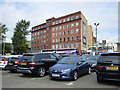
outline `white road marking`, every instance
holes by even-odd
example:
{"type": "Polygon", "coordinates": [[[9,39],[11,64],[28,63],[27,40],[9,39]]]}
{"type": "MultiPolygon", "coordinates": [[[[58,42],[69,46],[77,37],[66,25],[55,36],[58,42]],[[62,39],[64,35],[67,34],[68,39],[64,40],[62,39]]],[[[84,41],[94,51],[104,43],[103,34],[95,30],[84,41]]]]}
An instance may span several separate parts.
{"type": "Polygon", "coordinates": [[[65,84],[69,86],[74,84],[72,83],[74,82],[69,82],[71,83],[67,83],[65,84]]]}

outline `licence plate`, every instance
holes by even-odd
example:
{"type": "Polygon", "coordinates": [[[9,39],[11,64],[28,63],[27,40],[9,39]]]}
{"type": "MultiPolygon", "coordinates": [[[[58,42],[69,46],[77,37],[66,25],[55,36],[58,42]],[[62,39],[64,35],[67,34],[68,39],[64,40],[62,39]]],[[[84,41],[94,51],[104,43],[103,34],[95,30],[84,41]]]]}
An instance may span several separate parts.
{"type": "Polygon", "coordinates": [[[60,77],[60,75],[58,74],[52,74],[53,77],[60,77]]]}
{"type": "Polygon", "coordinates": [[[9,65],[13,65],[13,63],[9,63],[9,65]]]}
{"type": "Polygon", "coordinates": [[[27,63],[21,63],[21,65],[27,65],[27,63]]]}
{"type": "Polygon", "coordinates": [[[118,70],[118,67],[108,67],[105,69],[110,70],[118,70]]]}

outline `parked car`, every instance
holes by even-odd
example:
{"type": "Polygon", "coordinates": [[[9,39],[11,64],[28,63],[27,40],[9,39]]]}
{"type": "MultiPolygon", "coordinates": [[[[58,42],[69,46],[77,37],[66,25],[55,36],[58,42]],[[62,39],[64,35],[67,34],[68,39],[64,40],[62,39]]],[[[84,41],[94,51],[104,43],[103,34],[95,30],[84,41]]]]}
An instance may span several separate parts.
{"type": "Polygon", "coordinates": [[[49,77],[52,79],[64,79],[77,80],[79,76],[86,73],[90,74],[91,73],[91,69],[89,63],[86,61],[88,60],[86,60],[81,57],[65,57],[62,59],[56,64],[54,66],[50,67],[49,72],[49,77]]]}
{"type": "Polygon", "coordinates": [[[91,67],[92,71],[95,71],[97,65],[98,57],[99,59],[100,55],[95,55],[93,56],[89,56],[88,59],[87,59],[91,67]]]}
{"type": "Polygon", "coordinates": [[[97,82],[102,82],[104,80],[115,80],[120,81],[120,52],[114,52],[112,53],[105,53],[101,54],[100,58],[98,60],[96,68],[97,80],[97,82]]]}
{"type": "Polygon", "coordinates": [[[25,53],[21,59],[21,61],[17,69],[17,71],[23,73],[23,75],[25,75],[29,74],[38,76],[43,77],[45,75],[49,68],[50,67],[57,63],[57,61],[60,59],[56,58],[58,57],[50,53],[26,53],[26,55],[25,53]]]}
{"type": "Polygon", "coordinates": [[[9,60],[7,65],[6,68],[7,69],[11,72],[16,72],[17,70],[17,68],[19,64],[20,60],[22,56],[23,55],[17,57],[13,57],[9,60]]]}

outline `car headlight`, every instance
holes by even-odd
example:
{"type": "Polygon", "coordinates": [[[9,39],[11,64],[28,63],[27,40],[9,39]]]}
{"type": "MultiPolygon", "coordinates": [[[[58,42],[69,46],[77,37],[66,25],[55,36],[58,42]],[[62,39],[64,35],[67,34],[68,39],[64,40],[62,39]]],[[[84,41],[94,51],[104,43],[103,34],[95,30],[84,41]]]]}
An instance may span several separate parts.
{"type": "Polygon", "coordinates": [[[68,72],[72,70],[70,69],[65,69],[67,70],[63,70],[60,72],[68,72]]]}

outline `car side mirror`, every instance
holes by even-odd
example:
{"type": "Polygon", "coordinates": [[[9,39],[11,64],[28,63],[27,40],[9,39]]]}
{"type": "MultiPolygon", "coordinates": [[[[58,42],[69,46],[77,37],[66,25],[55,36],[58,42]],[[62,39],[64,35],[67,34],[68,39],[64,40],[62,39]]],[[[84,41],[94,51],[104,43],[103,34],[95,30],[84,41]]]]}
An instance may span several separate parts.
{"type": "Polygon", "coordinates": [[[86,62],[84,60],[80,62],[86,62]]]}
{"type": "Polygon", "coordinates": [[[77,65],[81,65],[82,63],[83,62],[78,62],[77,65]]]}

